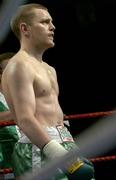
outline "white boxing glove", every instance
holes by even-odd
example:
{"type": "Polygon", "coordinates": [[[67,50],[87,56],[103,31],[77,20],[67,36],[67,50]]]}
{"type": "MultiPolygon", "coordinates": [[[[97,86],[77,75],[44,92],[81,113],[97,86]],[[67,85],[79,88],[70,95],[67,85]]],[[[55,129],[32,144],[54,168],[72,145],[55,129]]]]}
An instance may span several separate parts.
{"type": "Polygon", "coordinates": [[[56,141],[55,140],[51,140],[49,143],[44,146],[43,151],[43,152],[47,158],[53,160],[55,158],[60,157],[66,154],[68,151],[64,149],[65,148],[56,141]]]}

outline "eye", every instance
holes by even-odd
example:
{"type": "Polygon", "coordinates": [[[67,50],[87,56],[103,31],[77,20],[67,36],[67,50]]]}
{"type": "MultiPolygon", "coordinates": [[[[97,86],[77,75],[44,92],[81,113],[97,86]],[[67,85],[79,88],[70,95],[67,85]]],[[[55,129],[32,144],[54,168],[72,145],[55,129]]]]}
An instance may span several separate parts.
{"type": "Polygon", "coordinates": [[[48,19],[44,20],[42,20],[41,23],[44,24],[49,24],[50,22],[50,20],[48,19]]]}

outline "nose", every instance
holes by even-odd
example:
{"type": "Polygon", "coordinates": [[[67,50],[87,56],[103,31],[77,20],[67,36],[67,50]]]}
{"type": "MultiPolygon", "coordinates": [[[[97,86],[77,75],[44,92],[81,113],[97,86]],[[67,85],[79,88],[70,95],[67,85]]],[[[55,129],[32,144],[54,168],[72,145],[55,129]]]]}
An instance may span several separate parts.
{"type": "Polygon", "coordinates": [[[50,26],[50,30],[54,31],[56,29],[53,23],[51,22],[50,26]]]}

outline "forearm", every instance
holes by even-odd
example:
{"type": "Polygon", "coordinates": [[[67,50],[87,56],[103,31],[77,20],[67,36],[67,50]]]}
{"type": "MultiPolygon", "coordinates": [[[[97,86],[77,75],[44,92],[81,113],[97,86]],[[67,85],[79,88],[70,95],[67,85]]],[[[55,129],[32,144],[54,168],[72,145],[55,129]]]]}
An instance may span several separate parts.
{"type": "Polygon", "coordinates": [[[5,112],[0,112],[0,121],[11,120],[13,119],[13,117],[10,111],[3,111],[5,112]]]}
{"type": "Polygon", "coordinates": [[[48,143],[51,139],[48,134],[47,131],[44,130],[38,120],[34,117],[30,118],[23,119],[23,120],[18,122],[18,124],[19,126],[26,135],[30,140],[31,142],[41,149],[48,143]]]}

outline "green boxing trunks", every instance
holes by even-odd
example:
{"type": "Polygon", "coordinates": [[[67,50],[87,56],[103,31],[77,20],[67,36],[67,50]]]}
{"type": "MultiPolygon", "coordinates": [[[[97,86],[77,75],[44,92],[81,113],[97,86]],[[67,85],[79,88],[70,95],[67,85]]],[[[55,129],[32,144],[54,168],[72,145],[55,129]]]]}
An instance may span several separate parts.
{"type": "MultiPolygon", "coordinates": [[[[19,134],[18,130],[16,126],[8,126],[6,127],[0,127],[0,168],[2,169],[6,168],[10,168],[12,167],[11,158],[11,157],[15,143],[17,142],[19,138],[19,134]]],[[[0,103],[0,112],[6,111],[8,110],[6,106],[1,102],[0,103]]]]}
{"type": "MultiPolygon", "coordinates": [[[[16,177],[21,176],[26,172],[29,172],[34,173],[34,170],[38,168],[38,169],[44,167],[45,163],[49,163],[39,148],[31,143],[29,139],[22,133],[21,132],[21,136],[17,143],[16,142],[13,154],[13,161],[14,173],[16,177]]],[[[70,150],[76,146],[77,147],[75,143],[74,142],[73,138],[69,131],[68,131],[66,127],[58,126],[56,127],[46,128],[46,130],[51,138],[52,139],[54,139],[62,145],[65,149],[69,151],[70,150]]],[[[69,180],[68,176],[61,171],[58,175],[52,178],[52,180],[69,180]]],[[[86,169],[83,169],[83,174],[85,170],[86,169]]],[[[81,174],[82,177],[82,171],[80,174],[81,174]]],[[[93,166],[92,163],[91,165],[93,166]]],[[[90,179],[92,180],[92,178],[90,179]]]]}

